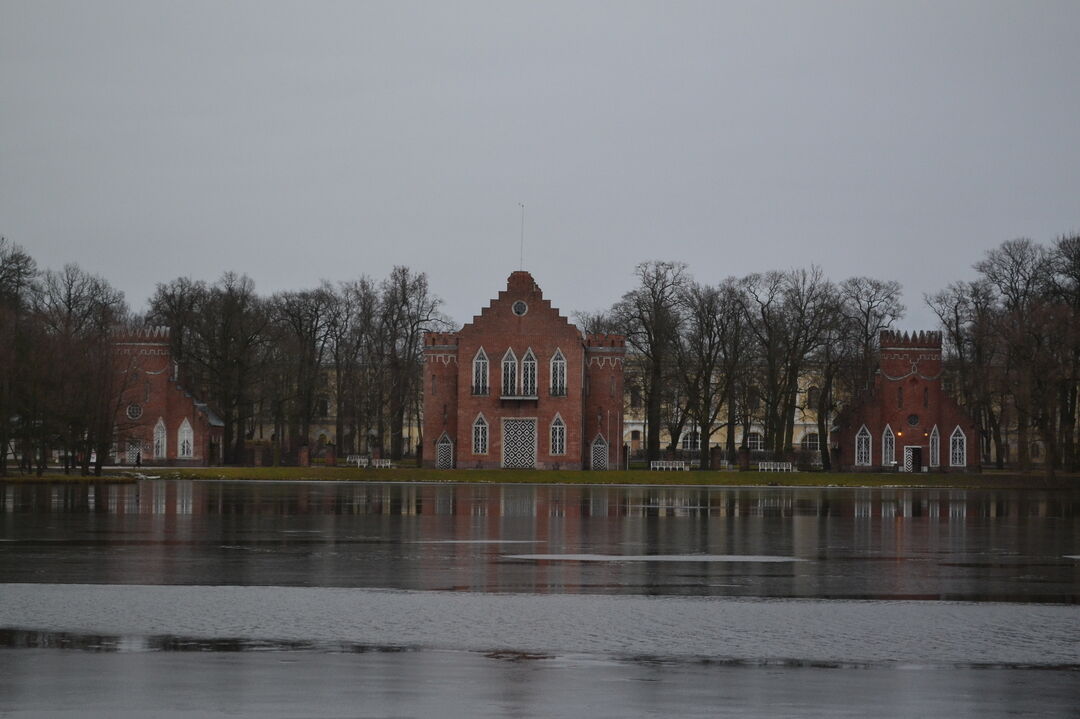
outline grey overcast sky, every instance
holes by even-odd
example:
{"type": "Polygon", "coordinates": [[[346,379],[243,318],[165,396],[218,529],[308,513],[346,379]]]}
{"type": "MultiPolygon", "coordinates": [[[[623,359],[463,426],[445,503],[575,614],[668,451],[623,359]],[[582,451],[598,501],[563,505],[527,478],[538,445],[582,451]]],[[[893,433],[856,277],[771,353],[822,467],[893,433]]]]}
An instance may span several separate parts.
{"type": "Polygon", "coordinates": [[[50,268],[74,261],[122,288],[134,310],[142,310],[155,285],[183,275],[214,281],[225,269],[248,273],[263,294],[367,275],[383,278],[396,263],[424,271],[456,322],[469,322],[519,264],[519,201],[526,204],[526,266],[563,312],[606,308],[633,285],[634,264],[655,258],[686,261],[699,281],[817,263],[835,280],[860,273],[904,284],[910,329],[933,325],[921,295],[972,275],[971,264],[1003,240],[1025,235],[1043,243],[1080,228],[1080,1],[1025,1],[565,2],[197,2],[0,0],[0,232],[50,268]]]}

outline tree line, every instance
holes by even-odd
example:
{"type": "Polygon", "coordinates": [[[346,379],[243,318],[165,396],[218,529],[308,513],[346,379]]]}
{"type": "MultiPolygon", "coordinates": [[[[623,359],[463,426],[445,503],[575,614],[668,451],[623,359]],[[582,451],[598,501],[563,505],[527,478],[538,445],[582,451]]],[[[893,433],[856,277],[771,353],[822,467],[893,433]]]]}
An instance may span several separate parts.
{"type": "MultiPolygon", "coordinates": [[[[695,431],[703,449],[719,434],[728,460],[736,458],[736,431],[741,428],[742,448],[746,450],[751,428],[762,430],[764,450],[776,454],[792,453],[797,409],[817,412],[820,461],[824,468],[831,468],[827,444],[829,418],[840,401],[868,384],[875,368],[877,339],[881,330],[889,328],[905,314],[898,282],[856,276],[835,284],[817,267],[751,274],[741,278],[731,277],[715,285],[695,281],[681,262],[655,261],[636,266],[637,285],[607,311],[578,316],[588,329],[624,333],[629,347],[627,366],[632,399],[640,392],[645,416],[645,455],[651,461],[662,454],[661,437],[666,431],[669,442],[666,451],[675,451],[684,432],[695,431]],[[806,378],[813,377],[817,392],[804,392],[806,378]]],[[[710,468],[711,452],[701,452],[702,468],[710,468]]]]}
{"type": "MultiPolygon", "coordinates": [[[[423,274],[398,266],[382,281],[369,278],[262,296],[248,277],[228,272],[212,284],[183,277],[158,285],[145,314],[132,316],[119,290],[75,265],[43,272],[23,249],[0,237],[0,447],[11,448],[24,471],[42,470],[50,453],[59,450],[85,472],[108,456],[123,419],[117,418],[123,373],[116,373],[110,338],[119,326],[165,325],[186,385],[218,412],[224,423],[224,462],[244,463],[246,443],[268,422],[280,462],[309,441],[312,425],[333,415],[339,450],[352,452],[371,444],[395,459],[409,452],[405,436],[422,411],[422,338],[424,331],[453,329],[423,274]]],[[[736,456],[738,429],[745,449],[751,428],[762,431],[764,449],[775,454],[793,453],[796,412],[807,409],[816,417],[821,465],[830,469],[828,439],[836,409],[873,384],[880,331],[892,328],[905,314],[899,282],[859,276],[834,282],[817,267],[755,273],[714,284],[697,282],[681,262],[653,261],[637,265],[634,287],[606,311],[575,315],[586,332],[616,332],[627,336],[628,400],[640,397],[646,420],[645,455],[652,460],[677,447],[685,431],[697,432],[702,448],[717,440],[730,460],[736,456]]],[[[1049,471],[1078,467],[1076,415],[1080,385],[1080,236],[1066,236],[1045,246],[1027,239],[1005,241],[974,264],[977,276],[924,298],[942,322],[948,376],[957,397],[983,429],[983,457],[1002,468],[1008,462],[1026,470],[1039,451],[1049,471]]],[[[0,473],[7,473],[9,451],[3,451],[0,473]]],[[[702,452],[702,467],[709,467],[712,453],[702,452]]]]}
{"type": "Polygon", "coordinates": [[[227,272],[213,285],[183,277],[157,286],[144,321],[169,327],[173,356],[185,371],[185,383],[209,402],[222,418],[225,463],[244,463],[246,442],[255,438],[259,424],[269,422],[277,462],[295,461],[295,453],[309,442],[313,424],[333,415],[339,451],[355,452],[366,442],[397,460],[412,449],[405,446],[406,428],[421,415],[421,368],[423,332],[449,326],[439,311],[441,300],[431,293],[426,275],[399,265],[381,282],[365,277],[335,285],[325,282],[316,288],[258,296],[251,278],[227,272]]]}
{"type": "Polygon", "coordinates": [[[398,459],[411,449],[405,446],[407,427],[420,417],[422,340],[425,330],[450,328],[424,274],[399,266],[381,281],[365,277],[335,285],[325,282],[316,288],[259,295],[251,278],[229,272],[212,284],[183,277],[158,285],[145,314],[133,315],[119,292],[105,280],[69,263],[60,271],[40,270],[32,257],[20,247],[0,237],[0,448],[0,476],[9,472],[9,455],[16,456],[20,470],[42,472],[54,451],[65,457],[65,467],[96,473],[112,453],[116,437],[128,428],[119,404],[126,375],[112,346],[116,333],[142,326],[168,326],[171,346],[184,386],[211,406],[223,421],[223,460],[227,463],[244,463],[246,445],[263,422],[271,425],[276,461],[288,463],[309,440],[313,423],[333,416],[339,449],[354,452],[363,444],[398,459]]]}
{"type": "MultiPolygon", "coordinates": [[[[645,454],[650,461],[676,449],[684,432],[697,432],[703,449],[715,438],[730,461],[736,459],[736,430],[741,429],[741,448],[746,449],[751,427],[762,431],[763,449],[776,455],[792,455],[796,412],[810,409],[816,418],[821,466],[831,468],[828,439],[837,408],[872,386],[881,331],[892,328],[905,314],[898,282],[858,276],[834,283],[817,267],[734,276],[714,285],[696,281],[682,262],[650,261],[636,266],[636,285],[608,310],[576,316],[586,330],[624,333],[630,348],[627,364],[631,403],[639,393],[646,421],[645,454]],[[806,392],[808,381],[816,391],[806,392]]],[[[1080,236],[1065,236],[1045,247],[1028,239],[1005,241],[973,265],[979,277],[923,298],[942,322],[947,383],[985,433],[980,444],[984,458],[1001,467],[1010,462],[1027,471],[1034,452],[1044,451],[1047,471],[1078,468],[1076,416],[1080,386],[1080,236]]],[[[702,468],[710,467],[711,452],[701,453],[702,468]]]]}

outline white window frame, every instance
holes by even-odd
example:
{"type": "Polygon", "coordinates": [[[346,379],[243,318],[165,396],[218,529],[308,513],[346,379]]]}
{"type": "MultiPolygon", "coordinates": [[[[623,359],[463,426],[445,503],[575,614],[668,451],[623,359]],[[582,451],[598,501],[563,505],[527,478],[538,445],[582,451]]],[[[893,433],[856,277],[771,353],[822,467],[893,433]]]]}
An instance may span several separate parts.
{"type": "Polygon", "coordinates": [[[472,393],[478,395],[488,395],[490,386],[489,377],[489,359],[481,345],[473,359],[472,374],[472,393]]]}
{"type": "Polygon", "coordinates": [[[194,434],[193,429],[188,419],[184,418],[177,432],[178,449],[177,458],[189,459],[194,457],[194,434]]]}
{"type": "Polygon", "coordinates": [[[701,449],[701,439],[700,432],[694,430],[690,430],[683,433],[682,437],[680,439],[680,449],[688,451],[696,451],[701,449]]]}
{"type": "Polygon", "coordinates": [[[814,432],[805,432],[800,439],[800,448],[805,451],[820,451],[820,437],[818,433],[814,432]],[[814,446],[811,447],[807,446],[808,437],[814,437],[814,446]]]}
{"type": "Polygon", "coordinates": [[[529,348],[522,359],[521,364],[521,384],[523,396],[537,396],[537,381],[538,367],[536,358],[531,348],[529,348]]]}
{"type": "Polygon", "coordinates": [[[517,396],[518,388],[518,363],[516,355],[511,348],[508,348],[501,361],[501,367],[502,387],[501,392],[503,396],[517,396]]]}
{"type": "Polygon", "coordinates": [[[488,454],[490,444],[489,440],[490,434],[490,429],[489,424],[482,413],[477,416],[472,425],[472,453],[475,455],[484,455],[488,454]]]}
{"type": "Polygon", "coordinates": [[[550,375],[550,393],[554,396],[566,396],[567,392],[567,365],[565,357],[558,347],[555,351],[549,363],[550,375]]]}
{"type": "Polygon", "coordinates": [[[763,451],[764,447],[764,439],[762,433],[755,431],[748,432],[746,445],[749,451],[763,451]]]}
{"type": "Polygon", "coordinates": [[[558,412],[552,421],[549,430],[550,454],[558,456],[566,454],[566,424],[558,412]]]}
{"type": "Polygon", "coordinates": [[[950,436],[950,467],[966,467],[966,435],[962,430],[958,424],[950,436]]]}
{"type": "Polygon", "coordinates": [[[855,466],[872,466],[872,435],[864,423],[855,436],[855,466]]]}
{"type": "Polygon", "coordinates": [[[929,467],[940,467],[940,436],[937,425],[934,425],[929,436],[929,467]]]}
{"type": "Polygon", "coordinates": [[[882,466],[894,466],[896,462],[895,454],[896,436],[888,423],[882,433],[881,460],[882,466]]]}
{"type": "Polygon", "coordinates": [[[163,419],[160,416],[155,425],[153,435],[153,453],[155,459],[163,459],[167,458],[167,429],[163,419]]]}

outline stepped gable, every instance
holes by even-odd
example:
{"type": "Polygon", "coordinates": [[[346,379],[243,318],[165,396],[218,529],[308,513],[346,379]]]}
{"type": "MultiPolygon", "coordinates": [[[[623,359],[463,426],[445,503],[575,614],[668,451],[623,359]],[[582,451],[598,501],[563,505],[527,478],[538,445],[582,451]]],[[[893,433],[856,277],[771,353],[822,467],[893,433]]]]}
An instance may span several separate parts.
{"type": "Polygon", "coordinates": [[[626,339],[618,335],[586,335],[546,299],[531,274],[520,269],[509,274],[505,288],[457,333],[431,333],[425,337],[424,416],[424,465],[432,467],[590,469],[604,470],[622,466],[621,445],[623,416],[622,365],[626,339]]]}
{"type": "Polygon", "coordinates": [[[484,307],[479,315],[474,315],[471,322],[464,325],[459,334],[470,331],[483,324],[497,313],[496,307],[505,307],[509,308],[509,304],[504,301],[510,298],[524,299],[529,305],[529,313],[531,314],[540,310],[554,318],[564,326],[577,328],[547,299],[543,297],[542,290],[529,272],[522,270],[511,272],[507,280],[507,289],[503,290],[484,307]]]}

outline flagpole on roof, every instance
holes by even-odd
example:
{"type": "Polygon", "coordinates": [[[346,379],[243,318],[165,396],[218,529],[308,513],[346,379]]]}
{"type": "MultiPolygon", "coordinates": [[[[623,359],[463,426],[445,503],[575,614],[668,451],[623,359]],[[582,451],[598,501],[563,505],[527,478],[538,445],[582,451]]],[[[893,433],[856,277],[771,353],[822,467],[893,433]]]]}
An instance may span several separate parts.
{"type": "Polygon", "coordinates": [[[524,270],[525,269],[524,254],[524,237],[525,215],[525,207],[524,203],[519,203],[521,210],[521,219],[520,242],[519,269],[524,270]]]}

